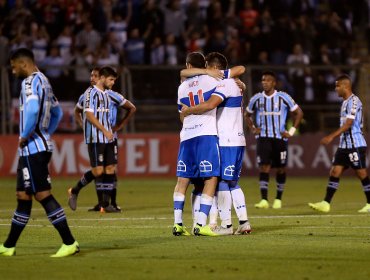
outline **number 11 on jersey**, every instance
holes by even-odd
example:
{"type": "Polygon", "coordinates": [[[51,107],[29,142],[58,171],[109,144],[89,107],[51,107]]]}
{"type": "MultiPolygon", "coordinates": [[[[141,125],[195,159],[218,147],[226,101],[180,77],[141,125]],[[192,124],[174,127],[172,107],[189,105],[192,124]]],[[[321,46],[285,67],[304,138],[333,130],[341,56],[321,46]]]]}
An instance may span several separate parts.
{"type": "Polygon", "coordinates": [[[200,103],[204,102],[204,97],[201,89],[198,90],[196,95],[193,94],[193,92],[190,92],[188,93],[189,101],[190,106],[194,106],[199,104],[200,103]]]}

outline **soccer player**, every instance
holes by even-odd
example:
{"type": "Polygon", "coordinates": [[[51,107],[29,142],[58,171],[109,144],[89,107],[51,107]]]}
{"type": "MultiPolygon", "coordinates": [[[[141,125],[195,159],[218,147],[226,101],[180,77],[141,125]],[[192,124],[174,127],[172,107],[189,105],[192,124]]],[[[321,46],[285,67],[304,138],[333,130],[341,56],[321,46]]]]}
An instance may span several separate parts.
{"type": "Polygon", "coordinates": [[[245,118],[247,124],[249,128],[256,137],[257,141],[257,159],[259,166],[259,183],[262,200],[254,206],[257,208],[269,208],[268,193],[269,175],[271,168],[277,168],[276,176],[277,192],[272,208],[279,209],[282,207],[282,197],[286,180],[286,167],[288,156],[288,138],[293,136],[303,117],[303,112],[291,97],[287,93],[275,90],[276,76],[274,72],[268,71],[262,72],[262,85],[263,91],[254,95],[250,100],[246,109],[245,118]],[[293,125],[287,132],[285,127],[288,113],[290,111],[293,121],[293,125]],[[251,119],[254,114],[256,123],[251,119]]]}
{"type": "MultiPolygon", "coordinates": [[[[117,131],[121,130],[125,126],[136,111],[136,107],[128,100],[120,94],[110,89],[107,91],[111,101],[111,106],[110,110],[112,130],[114,133],[114,150],[118,151],[117,137],[118,139],[117,131]],[[127,112],[123,118],[118,122],[117,117],[120,108],[127,110],[127,112]]],[[[74,187],[68,190],[69,196],[68,202],[72,210],[75,210],[77,206],[77,197],[81,189],[91,182],[95,178],[90,169],[81,178],[74,187]]],[[[115,172],[114,177],[114,184],[111,195],[111,207],[106,207],[104,211],[121,212],[121,208],[117,204],[116,200],[117,194],[117,177],[115,172]]],[[[74,110],[75,118],[78,124],[83,128],[83,121],[82,117],[84,104],[84,94],[82,94],[77,103],[74,110]]],[[[95,67],[91,72],[90,79],[91,87],[93,87],[97,82],[99,78],[99,68],[95,67]]],[[[99,203],[88,211],[100,211],[101,207],[99,203]]],[[[102,193],[97,191],[98,201],[102,200],[98,198],[102,193]]]]}
{"type": "MultiPolygon", "coordinates": [[[[227,79],[231,76],[238,76],[244,73],[246,67],[242,66],[237,66],[227,70],[228,63],[225,56],[216,52],[212,52],[206,56],[206,60],[207,70],[215,69],[220,70],[224,70],[225,79],[219,84],[219,91],[223,95],[214,95],[207,101],[193,107],[183,106],[182,113],[186,116],[190,114],[200,114],[218,107],[217,112],[217,127],[219,139],[221,166],[221,170],[216,197],[222,225],[214,230],[218,235],[231,235],[234,233],[232,225],[231,214],[232,203],[239,219],[239,227],[234,234],[245,234],[251,232],[251,227],[248,219],[244,193],[238,184],[239,179],[242,166],[242,161],[246,143],[243,130],[243,121],[242,94],[237,82],[233,79],[227,79]]],[[[182,75],[187,75],[186,70],[182,70],[182,75]]]]}
{"type": "MultiPolygon", "coordinates": [[[[112,131],[111,116],[110,112],[111,106],[111,100],[107,92],[114,84],[117,77],[116,71],[110,67],[102,67],[99,71],[99,78],[95,86],[89,88],[84,94],[84,113],[83,118],[84,136],[88,149],[92,174],[95,179],[96,187],[99,199],[99,205],[103,208],[102,211],[113,212],[112,206],[106,209],[109,205],[110,196],[114,186],[115,170],[115,166],[117,162],[117,150],[114,141],[114,136],[112,131]]],[[[76,207],[77,195],[72,193],[72,189],[69,189],[69,204],[72,209],[76,207]]]]}
{"type": "MultiPolygon", "coordinates": [[[[182,215],[185,199],[185,193],[192,178],[204,178],[204,186],[200,203],[200,210],[197,216],[196,223],[193,231],[195,235],[199,235],[212,236],[216,235],[206,223],[216,187],[220,169],[216,122],[216,108],[203,114],[186,116],[182,119],[183,125],[180,135],[180,144],[177,163],[177,183],[174,190],[174,220],[173,235],[190,235],[183,225],[182,215]]],[[[188,106],[194,106],[209,99],[213,95],[218,95],[217,87],[219,83],[217,80],[207,75],[197,75],[187,79],[180,84],[178,91],[178,107],[180,112],[183,103],[188,106]]],[[[200,53],[195,52],[188,54],[186,60],[186,68],[205,68],[205,63],[204,56],[200,53]]]]}
{"type": "Polygon", "coordinates": [[[370,213],[370,182],[366,167],[366,153],[367,145],[362,132],[363,124],[363,115],[362,104],[360,100],[352,91],[352,83],[350,78],[347,74],[342,74],[336,78],[335,85],[335,90],[339,97],[343,98],[340,114],[340,127],[335,131],[321,139],[321,144],[327,145],[333,141],[336,137],[340,136],[339,145],[334,157],[324,200],[320,202],[307,204],[313,209],[322,212],[329,212],[331,200],[339,186],[340,177],[345,170],[350,167],[355,170],[357,176],[360,180],[366,197],[367,204],[357,212],[362,213],[370,213]]]}
{"type": "Polygon", "coordinates": [[[34,196],[37,201],[41,203],[49,220],[57,230],[63,241],[63,244],[57,252],[50,257],[65,257],[79,252],[79,245],[72,235],[68,225],[64,210],[51,193],[51,182],[48,167],[52,154],[53,147],[50,135],[54,133],[62,117],[62,111],[49,82],[47,78],[40,72],[35,64],[34,56],[31,50],[24,48],[19,48],[11,56],[10,61],[13,74],[18,77],[23,78],[19,100],[20,101],[19,148],[19,158],[17,172],[17,185],[16,192],[18,204],[12,219],[10,232],[7,239],[0,247],[0,255],[7,256],[12,256],[16,254],[15,247],[17,242],[30,217],[32,206],[32,197],[34,196]]]}

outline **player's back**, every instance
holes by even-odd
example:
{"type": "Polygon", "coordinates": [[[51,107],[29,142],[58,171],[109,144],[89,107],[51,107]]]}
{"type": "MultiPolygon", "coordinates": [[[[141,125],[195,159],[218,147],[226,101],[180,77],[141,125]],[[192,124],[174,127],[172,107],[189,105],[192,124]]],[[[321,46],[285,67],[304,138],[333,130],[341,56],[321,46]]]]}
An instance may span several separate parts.
{"type": "MultiPolygon", "coordinates": [[[[210,98],[212,94],[217,94],[216,89],[219,83],[217,80],[207,75],[199,75],[186,79],[180,86],[178,90],[178,102],[179,110],[181,110],[181,103],[190,107],[206,101],[210,98]]],[[[184,118],[183,125],[180,135],[181,142],[198,136],[207,135],[217,135],[216,120],[216,108],[205,113],[198,115],[189,115],[184,118]]]]}
{"type": "Polygon", "coordinates": [[[217,113],[217,126],[219,141],[220,146],[245,146],[245,140],[243,126],[243,110],[242,106],[243,102],[242,93],[240,89],[237,85],[234,79],[225,79],[221,81],[219,86],[220,90],[218,90],[226,96],[225,100],[218,106],[217,113]]]}

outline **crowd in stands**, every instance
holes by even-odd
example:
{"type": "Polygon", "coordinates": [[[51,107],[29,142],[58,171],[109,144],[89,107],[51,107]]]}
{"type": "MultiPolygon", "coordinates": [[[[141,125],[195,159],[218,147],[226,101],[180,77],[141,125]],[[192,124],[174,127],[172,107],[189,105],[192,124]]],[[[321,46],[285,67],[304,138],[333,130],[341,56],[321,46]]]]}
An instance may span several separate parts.
{"type": "MultiPolygon", "coordinates": [[[[34,51],[37,64],[41,66],[51,66],[72,65],[76,66],[93,65],[172,65],[183,64],[187,53],[195,51],[206,53],[216,51],[225,54],[231,64],[280,65],[306,65],[310,64],[327,65],[355,65],[361,62],[361,58],[369,47],[362,42],[370,42],[369,38],[357,41],[358,34],[367,34],[369,7],[369,0],[357,0],[355,6],[351,0],[22,0],[0,0],[0,53],[5,54],[20,47],[29,47],[34,51]]],[[[310,83],[310,69],[292,67],[289,73],[289,80],[294,82],[293,87],[310,83]]],[[[64,74],[62,68],[48,69],[46,74],[50,77],[56,78],[64,74]]],[[[74,74],[76,80],[87,81],[89,73],[82,69],[74,74]]],[[[7,64],[6,55],[0,55],[0,66],[7,64]]]]}

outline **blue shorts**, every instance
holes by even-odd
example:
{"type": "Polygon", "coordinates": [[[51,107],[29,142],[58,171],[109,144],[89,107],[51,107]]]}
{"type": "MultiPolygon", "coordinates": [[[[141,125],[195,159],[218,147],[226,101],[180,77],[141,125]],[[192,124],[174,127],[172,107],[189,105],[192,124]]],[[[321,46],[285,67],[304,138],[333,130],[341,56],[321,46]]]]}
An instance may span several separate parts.
{"type": "Polygon", "coordinates": [[[181,141],[178,155],[177,168],[177,177],[189,178],[206,177],[218,177],[220,174],[220,157],[219,153],[218,140],[217,136],[199,136],[182,142],[181,141]]]}
{"type": "Polygon", "coordinates": [[[224,180],[232,181],[236,181],[239,179],[242,167],[242,164],[245,147],[243,146],[220,146],[221,169],[221,178],[224,180]]]}

